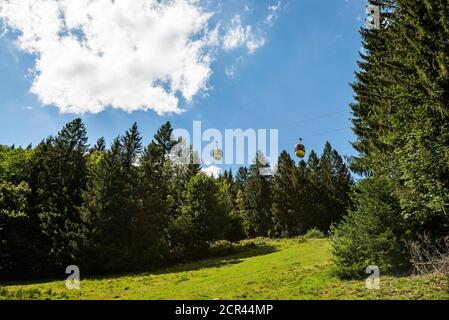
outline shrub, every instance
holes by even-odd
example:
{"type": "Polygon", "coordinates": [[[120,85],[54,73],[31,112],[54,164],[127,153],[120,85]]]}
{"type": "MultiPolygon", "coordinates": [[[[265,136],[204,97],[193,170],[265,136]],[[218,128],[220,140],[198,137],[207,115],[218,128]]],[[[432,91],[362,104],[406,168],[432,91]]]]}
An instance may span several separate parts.
{"type": "Polygon", "coordinates": [[[371,265],[378,266],[383,273],[398,271],[407,266],[405,250],[401,237],[403,233],[403,224],[397,199],[394,195],[390,184],[386,179],[370,178],[359,183],[353,198],[355,206],[339,225],[332,228],[332,250],[336,266],[335,271],[338,276],[346,278],[364,275],[367,267],[371,265]]]}
{"type": "Polygon", "coordinates": [[[220,240],[209,244],[209,256],[212,257],[218,257],[227,255],[231,254],[235,252],[235,248],[232,242],[225,240],[220,240]]]}
{"type": "Polygon", "coordinates": [[[326,236],[322,231],[316,228],[314,228],[309,230],[308,230],[306,234],[304,236],[305,239],[324,239],[326,236]]]}

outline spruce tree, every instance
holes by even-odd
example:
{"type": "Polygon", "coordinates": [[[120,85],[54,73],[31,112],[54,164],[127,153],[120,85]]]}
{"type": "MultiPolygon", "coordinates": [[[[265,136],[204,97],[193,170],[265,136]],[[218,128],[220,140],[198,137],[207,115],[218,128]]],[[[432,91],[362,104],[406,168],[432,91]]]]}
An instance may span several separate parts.
{"type": "Polygon", "coordinates": [[[263,154],[259,151],[255,158],[254,163],[250,168],[243,197],[244,197],[243,203],[244,207],[242,211],[241,210],[245,233],[248,237],[267,236],[271,235],[273,231],[273,222],[271,209],[272,205],[271,185],[272,181],[271,177],[262,174],[269,165],[263,154]]]}
{"type": "Polygon", "coordinates": [[[133,236],[132,245],[132,251],[136,264],[144,268],[159,266],[163,265],[166,261],[168,252],[168,244],[167,231],[169,220],[169,210],[166,196],[168,185],[167,177],[163,174],[164,168],[164,153],[162,148],[152,141],[145,149],[141,158],[137,193],[139,201],[133,218],[132,231],[133,236]]]}
{"type": "Polygon", "coordinates": [[[82,242],[83,228],[78,209],[82,202],[82,193],[86,188],[87,174],[86,154],[88,150],[86,130],[80,118],[65,125],[55,138],[49,138],[38,146],[31,160],[31,175],[30,180],[32,213],[39,216],[41,228],[47,240],[49,264],[59,269],[75,262],[79,256],[79,248],[82,242]]]}
{"type": "Polygon", "coordinates": [[[121,270],[135,270],[140,268],[140,258],[136,253],[139,243],[135,241],[134,226],[139,220],[142,209],[142,202],[139,191],[139,169],[137,165],[141,152],[141,138],[136,123],[122,136],[115,139],[111,147],[100,160],[98,165],[90,178],[87,190],[84,194],[84,204],[81,209],[83,220],[88,224],[90,241],[85,258],[93,271],[102,271],[109,272],[121,270]]]}
{"type": "Polygon", "coordinates": [[[303,210],[304,194],[302,186],[300,184],[300,180],[298,168],[288,153],[284,150],[279,157],[277,166],[273,181],[272,195],[273,199],[273,204],[272,208],[274,228],[276,236],[292,236],[300,234],[304,232],[303,210]]]}
{"type": "Polygon", "coordinates": [[[306,218],[306,229],[317,228],[323,228],[324,224],[324,217],[326,213],[326,205],[322,202],[323,198],[321,185],[320,168],[320,160],[316,152],[312,150],[309,155],[305,172],[306,182],[306,198],[307,200],[305,204],[306,218]]]}

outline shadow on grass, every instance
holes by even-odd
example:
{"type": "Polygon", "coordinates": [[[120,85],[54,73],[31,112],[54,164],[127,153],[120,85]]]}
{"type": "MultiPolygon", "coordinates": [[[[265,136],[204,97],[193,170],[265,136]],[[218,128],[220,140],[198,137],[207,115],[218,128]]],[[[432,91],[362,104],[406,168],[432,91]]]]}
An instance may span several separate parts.
{"type": "Polygon", "coordinates": [[[248,258],[270,254],[280,250],[275,246],[267,244],[258,244],[253,247],[244,249],[240,252],[232,253],[226,256],[210,258],[206,258],[201,260],[180,264],[157,270],[156,271],[147,273],[148,274],[159,275],[169,273],[177,273],[182,272],[195,271],[207,268],[220,268],[225,266],[237,264],[243,262],[243,260],[248,258]]]}
{"type": "MultiPolygon", "coordinates": [[[[219,268],[230,265],[234,265],[243,262],[243,260],[248,258],[265,255],[279,251],[279,250],[276,246],[263,243],[257,243],[243,248],[237,249],[237,252],[230,252],[229,254],[211,258],[204,258],[194,261],[176,264],[174,265],[145,272],[134,272],[118,273],[111,275],[88,275],[80,280],[96,280],[100,281],[117,279],[123,277],[132,277],[156,275],[161,275],[171,273],[177,273],[193,271],[209,268],[219,268]]],[[[15,286],[22,286],[42,284],[50,282],[60,281],[62,285],[66,281],[64,274],[61,278],[45,279],[36,279],[24,281],[16,281],[0,282],[0,287],[15,286]]]]}

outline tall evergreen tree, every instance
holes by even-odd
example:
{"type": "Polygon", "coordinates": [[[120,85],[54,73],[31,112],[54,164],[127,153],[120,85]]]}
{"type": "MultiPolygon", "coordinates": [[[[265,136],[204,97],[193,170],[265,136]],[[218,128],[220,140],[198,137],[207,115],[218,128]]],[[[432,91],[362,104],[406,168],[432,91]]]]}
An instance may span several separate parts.
{"type": "Polygon", "coordinates": [[[137,193],[139,202],[135,212],[132,227],[133,240],[132,243],[132,251],[135,258],[135,263],[143,268],[160,266],[166,262],[168,251],[168,245],[167,230],[169,222],[169,210],[166,196],[168,185],[167,176],[163,174],[164,168],[164,153],[162,148],[153,141],[144,150],[140,163],[140,170],[137,193]]]}
{"type": "Polygon", "coordinates": [[[236,195],[239,190],[243,190],[246,188],[249,174],[249,172],[248,168],[244,167],[240,167],[237,172],[235,178],[234,189],[235,187],[235,193],[236,195]]]}
{"type": "Polygon", "coordinates": [[[447,46],[444,34],[447,34],[447,2],[442,0],[412,2],[403,0],[393,1],[372,1],[382,6],[382,14],[389,19],[389,26],[380,30],[362,30],[365,52],[360,63],[361,69],[353,86],[356,96],[356,103],[351,106],[354,112],[354,129],[358,138],[354,145],[361,154],[352,161],[352,168],[357,171],[387,177],[395,181],[397,193],[401,201],[401,215],[418,229],[436,228],[444,223],[449,203],[447,151],[449,144],[448,124],[447,85],[449,77],[447,70],[449,63],[447,46]]]}
{"type": "Polygon", "coordinates": [[[271,185],[272,181],[271,177],[262,174],[265,169],[269,167],[269,165],[263,154],[259,151],[249,172],[243,196],[243,210],[240,212],[242,216],[245,233],[250,237],[264,236],[271,235],[273,229],[271,208],[272,206],[271,185]]]}
{"type": "Polygon", "coordinates": [[[175,140],[173,138],[173,129],[170,122],[166,122],[157,132],[154,137],[155,142],[162,147],[165,154],[169,154],[172,151],[173,147],[180,143],[181,139],[175,140]]]}
{"type": "MultiPolygon", "coordinates": [[[[449,207],[449,130],[448,93],[449,70],[448,31],[447,23],[449,16],[447,0],[426,0],[414,2],[405,0],[378,0],[369,2],[381,6],[382,15],[388,20],[388,25],[379,30],[362,30],[364,50],[354,86],[356,102],[351,106],[354,114],[353,124],[357,139],[354,146],[360,153],[351,163],[351,169],[372,177],[358,187],[353,216],[366,216],[367,208],[374,212],[369,215],[372,222],[392,231],[391,239],[395,239],[395,246],[402,247],[403,240],[410,239],[423,232],[430,232],[435,236],[447,235],[449,231],[447,214],[449,207]],[[373,213],[381,207],[387,208],[388,219],[373,213]],[[379,185],[389,183],[389,197],[384,196],[379,185]],[[377,203],[371,199],[382,199],[377,203]]],[[[338,247],[337,255],[346,255],[343,248],[350,244],[354,248],[360,248],[356,254],[360,260],[367,261],[377,256],[379,251],[375,245],[370,250],[361,244],[342,236],[344,246],[338,247]]],[[[336,233],[342,235],[352,228],[354,232],[367,233],[354,219],[348,219],[336,233]]],[[[380,235],[370,231],[372,245],[381,243],[380,235]]],[[[361,261],[341,260],[340,264],[346,267],[361,261]]]]}
{"type": "Polygon", "coordinates": [[[324,224],[323,219],[326,213],[326,207],[322,200],[323,200],[321,190],[322,183],[320,172],[320,159],[316,153],[316,152],[312,150],[309,155],[307,166],[305,170],[306,184],[306,196],[307,200],[305,204],[305,210],[307,213],[306,223],[307,229],[316,228],[323,228],[324,224]]]}
{"type": "Polygon", "coordinates": [[[32,191],[31,198],[32,211],[39,216],[42,231],[48,242],[48,255],[52,265],[58,268],[64,267],[75,262],[79,254],[79,246],[82,241],[82,233],[83,227],[79,214],[78,208],[82,203],[82,193],[86,186],[87,173],[86,156],[88,150],[86,130],[80,119],[75,119],[64,127],[55,138],[49,138],[38,146],[31,161],[31,168],[30,187],[32,191]]]}
{"type": "Polygon", "coordinates": [[[272,208],[274,228],[275,228],[275,235],[280,236],[291,236],[300,234],[305,231],[304,211],[303,206],[305,201],[304,192],[304,185],[301,184],[298,168],[287,152],[283,151],[279,157],[276,172],[273,179],[273,186],[272,190],[273,204],[272,208]]]}
{"type": "Polygon", "coordinates": [[[81,210],[84,220],[89,226],[91,242],[87,251],[86,260],[93,270],[100,270],[108,272],[119,270],[132,270],[141,267],[135,262],[139,257],[135,254],[133,244],[134,236],[133,232],[134,224],[139,220],[138,215],[142,210],[142,202],[139,191],[139,170],[137,163],[142,149],[140,133],[135,123],[123,136],[115,139],[111,147],[101,159],[95,171],[91,177],[87,190],[84,194],[84,204],[81,210]]]}

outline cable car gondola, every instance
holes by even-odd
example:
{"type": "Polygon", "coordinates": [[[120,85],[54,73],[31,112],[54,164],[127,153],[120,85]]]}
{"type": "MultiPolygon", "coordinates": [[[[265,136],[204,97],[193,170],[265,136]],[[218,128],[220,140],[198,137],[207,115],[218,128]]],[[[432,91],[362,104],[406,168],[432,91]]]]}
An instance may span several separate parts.
{"type": "Polygon", "coordinates": [[[305,157],[306,152],[304,144],[302,144],[302,138],[300,138],[300,143],[295,146],[295,154],[298,158],[302,158],[301,159],[305,157]]]}
{"type": "Polygon", "coordinates": [[[212,154],[213,158],[217,161],[221,161],[223,156],[223,152],[219,147],[218,142],[216,142],[216,147],[213,151],[212,154]]]}

